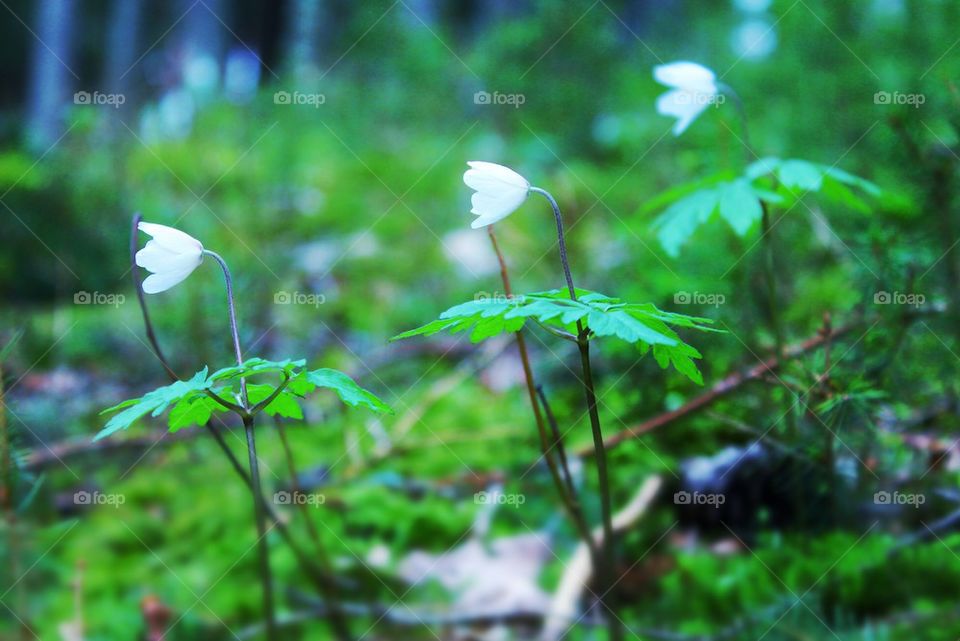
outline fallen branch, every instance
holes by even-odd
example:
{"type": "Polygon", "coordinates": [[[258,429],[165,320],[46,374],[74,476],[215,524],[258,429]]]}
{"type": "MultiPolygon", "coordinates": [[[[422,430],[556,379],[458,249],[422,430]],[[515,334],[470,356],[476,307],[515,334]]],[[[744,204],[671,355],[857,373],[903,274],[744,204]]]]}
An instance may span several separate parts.
{"type": "MultiPolygon", "coordinates": [[[[706,392],[694,398],[678,408],[658,415],[643,422],[612,435],[604,441],[608,449],[616,446],[625,441],[677,420],[705,408],[748,382],[761,379],[768,373],[778,368],[783,362],[774,355],[754,366],[727,376],[713,386],[706,392]]],[[[786,359],[793,359],[815,350],[827,344],[864,323],[861,319],[834,329],[828,333],[821,333],[798,344],[784,348],[786,359]]],[[[593,454],[593,446],[579,449],[576,454],[583,457],[593,454]]]]}
{"type": "Polygon", "coordinates": [[[52,464],[61,462],[65,459],[81,455],[97,453],[109,453],[115,451],[149,449],[162,442],[170,443],[188,440],[194,438],[199,434],[199,430],[182,430],[176,433],[163,432],[141,437],[104,439],[94,442],[85,437],[63,441],[41,448],[34,449],[28,453],[23,461],[23,468],[30,470],[40,469],[52,464]]]}

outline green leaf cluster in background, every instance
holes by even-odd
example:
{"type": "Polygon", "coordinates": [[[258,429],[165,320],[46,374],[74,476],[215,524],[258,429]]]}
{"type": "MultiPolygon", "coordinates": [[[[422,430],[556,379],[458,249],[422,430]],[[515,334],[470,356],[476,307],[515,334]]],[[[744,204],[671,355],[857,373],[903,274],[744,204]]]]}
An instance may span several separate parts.
{"type": "Polygon", "coordinates": [[[672,189],[641,208],[641,214],[665,205],[670,206],[654,220],[653,227],[662,246],[673,257],[678,256],[680,249],[700,227],[710,221],[716,212],[742,238],[762,218],[764,204],[791,207],[808,193],[817,192],[859,211],[869,211],[869,206],[851,187],[876,198],[881,192],[875,184],[835,167],[796,159],[781,159],[767,156],[752,163],[746,169],[743,176],[730,179],[715,178],[711,181],[701,182],[672,189]]]}

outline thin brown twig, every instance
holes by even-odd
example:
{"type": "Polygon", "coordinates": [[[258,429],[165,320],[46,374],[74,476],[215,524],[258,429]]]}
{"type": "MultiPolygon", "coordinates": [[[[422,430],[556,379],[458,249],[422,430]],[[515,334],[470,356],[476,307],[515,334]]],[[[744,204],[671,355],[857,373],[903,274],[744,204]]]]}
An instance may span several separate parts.
{"type": "Polygon", "coordinates": [[[553,446],[557,450],[565,482],[570,493],[575,494],[575,488],[569,466],[569,461],[567,457],[565,448],[556,418],[552,411],[542,385],[537,385],[537,393],[553,436],[553,446]]]}
{"type": "MultiPolygon", "coordinates": [[[[727,396],[745,383],[761,379],[770,372],[780,367],[784,359],[773,356],[756,365],[728,375],[715,384],[706,392],[692,399],[677,409],[662,413],[610,436],[606,440],[607,447],[612,448],[628,440],[678,420],[706,407],[723,397],[727,396]]],[[[786,359],[792,359],[814,350],[860,326],[865,322],[861,319],[833,329],[827,335],[820,333],[800,343],[783,349],[786,359]]],[[[593,453],[591,448],[583,448],[576,453],[581,456],[588,456],[593,453]]]]}

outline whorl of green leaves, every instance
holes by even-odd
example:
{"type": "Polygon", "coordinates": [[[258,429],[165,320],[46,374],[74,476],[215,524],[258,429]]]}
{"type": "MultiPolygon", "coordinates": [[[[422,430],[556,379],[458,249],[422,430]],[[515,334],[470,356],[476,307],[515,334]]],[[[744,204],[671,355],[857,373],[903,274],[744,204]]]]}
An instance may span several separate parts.
{"type": "MultiPolygon", "coordinates": [[[[362,388],[347,375],[336,370],[325,368],[313,370],[305,370],[305,360],[270,361],[260,358],[250,358],[241,365],[224,368],[209,375],[206,367],[187,380],[181,380],[154,390],[139,398],[128,400],[105,410],[101,414],[119,411],[96,436],[95,441],[127,428],[145,416],[160,417],[169,407],[168,426],[171,432],[193,425],[204,425],[215,412],[223,412],[227,409],[208,394],[210,392],[227,401],[236,402],[240,392],[240,380],[267,374],[280,374],[287,383],[274,399],[261,410],[267,414],[303,420],[303,413],[300,403],[306,396],[321,388],[333,390],[344,404],[354,407],[364,407],[378,413],[392,413],[392,409],[372,393],[362,388]]],[[[271,385],[247,381],[248,404],[254,406],[268,399],[277,389],[277,384],[271,385]]]]}
{"type": "Polygon", "coordinates": [[[530,320],[545,326],[575,334],[578,320],[589,331],[589,337],[614,337],[639,346],[644,353],[652,349],[655,358],[663,369],[672,363],[676,370],[701,385],[702,377],[693,360],[701,358],[701,354],[693,347],[683,342],[671,326],[711,331],[709,319],[687,316],[663,311],[650,304],[627,303],[596,292],[577,289],[577,300],[572,300],[566,290],[553,290],[510,297],[478,299],[455,306],[442,313],[438,319],[419,328],[402,333],[391,340],[397,340],[417,336],[428,336],[445,331],[453,333],[470,331],[470,338],[474,343],[499,334],[519,331],[530,320]]]}
{"type": "Polygon", "coordinates": [[[727,175],[716,176],[710,180],[674,188],[654,199],[641,208],[642,214],[668,205],[666,210],[655,219],[653,225],[661,244],[669,255],[676,257],[680,249],[698,229],[717,213],[728,223],[737,235],[743,237],[762,217],[762,203],[790,206],[807,194],[815,192],[862,212],[869,212],[869,205],[855,190],[872,197],[878,197],[882,191],[874,184],[835,167],[796,159],[782,159],[770,157],[758,160],[747,167],[743,176],[731,178],[727,175]]]}

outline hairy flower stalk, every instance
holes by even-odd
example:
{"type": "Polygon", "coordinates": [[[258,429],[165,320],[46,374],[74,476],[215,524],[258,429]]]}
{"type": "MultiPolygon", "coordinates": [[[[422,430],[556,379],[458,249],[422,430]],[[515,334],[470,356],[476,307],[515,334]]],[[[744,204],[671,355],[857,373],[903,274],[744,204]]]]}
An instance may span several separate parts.
{"type": "MultiPolygon", "coordinates": [[[[263,492],[256,449],[254,416],[250,411],[245,378],[240,378],[240,401],[244,410],[242,417],[246,437],[251,481],[254,493],[254,509],[258,538],[257,542],[259,571],[262,587],[266,634],[267,641],[274,641],[277,637],[274,605],[272,576],[270,565],[265,512],[261,499],[263,492]]],[[[224,259],[214,252],[204,249],[203,253],[212,257],[221,267],[224,275],[227,293],[229,318],[235,353],[238,365],[243,366],[243,359],[240,344],[232,279],[229,269],[224,259]]]]}

